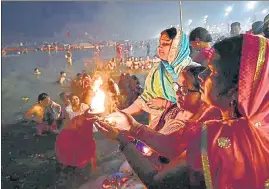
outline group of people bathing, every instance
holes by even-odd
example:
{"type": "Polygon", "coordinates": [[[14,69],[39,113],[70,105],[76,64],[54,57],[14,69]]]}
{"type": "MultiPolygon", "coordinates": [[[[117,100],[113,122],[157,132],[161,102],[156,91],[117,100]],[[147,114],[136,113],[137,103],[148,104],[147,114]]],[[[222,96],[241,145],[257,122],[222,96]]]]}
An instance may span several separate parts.
{"type": "MultiPolygon", "coordinates": [[[[93,122],[97,129],[107,137],[119,143],[119,148],[125,157],[128,163],[127,169],[131,168],[135,174],[146,188],[214,188],[223,189],[228,188],[267,189],[269,184],[269,90],[267,82],[269,78],[269,41],[265,37],[248,34],[242,34],[229,38],[224,39],[210,47],[210,34],[203,28],[194,29],[189,38],[181,31],[171,27],[161,33],[158,50],[158,55],[161,61],[154,64],[146,78],[143,93],[129,106],[110,114],[104,119],[94,117],[93,122]],[[132,116],[146,111],[150,114],[148,126],[136,121],[132,116]],[[138,140],[152,149],[148,153],[142,152],[138,147],[138,140]],[[109,122],[108,118],[113,119],[113,123],[109,122]]],[[[60,113],[60,108],[48,99],[41,95],[39,99],[39,104],[36,108],[37,111],[45,111],[44,105],[52,112],[60,113]]],[[[83,98],[82,91],[78,90],[76,97],[72,97],[71,104],[79,104],[79,97],[83,98]]],[[[83,82],[78,77],[74,85],[83,82]]],[[[85,151],[92,150],[88,148],[84,148],[85,151]]]]}
{"type": "Polygon", "coordinates": [[[138,57],[130,57],[125,60],[117,58],[113,58],[106,63],[105,68],[108,70],[114,70],[118,67],[122,68],[123,67],[127,68],[127,70],[149,70],[152,68],[153,64],[157,63],[161,60],[156,56],[152,59],[148,56],[144,59],[142,57],[136,58],[138,57]]]}
{"type": "MultiPolygon", "coordinates": [[[[119,143],[119,148],[125,157],[132,170],[146,188],[214,188],[223,189],[228,188],[265,189],[269,188],[269,90],[267,82],[269,78],[269,41],[265,37],[248,34],[242,34],[217,42],[211,47],[200,39],[206,36],[200,36],[200,32],[196,32],[195,41],[189,40],[185,34],[174,27],[161,32],[160,42],[158,52],[161,62],[153,66],[148,75],[145,82],[144,91],[133,104],[122,110],[111,114],[104,119],[96,118],[95,123],[99,131],[109,138],[119,143]],[[151,115],[149,125],[145,125],[136,121],[132,116],[145,111],[151,115]],[[141,141],[152,149],[146,154],[139,149],[136,141],[141,141]],[[189,42],[191,44],[192,54],[190,54],[189,42]],[[200,61],[194,62],[195,57],[200,61]],[[114,123],[109,122],[112,118],[114,123]]],[[[200,28],[193,31],[204,30],[200,28]]]]}
{"type": "MultiPolygon", "coordinates": [[[[81,73],[77,73],[75,78],[72,80],[68,79],[66,72],[61,71],[57,83],[60,85],[68,92],[62,92],[59,96],[60,102],[58,103],[52,100],[47,93],[41,93],[38,97],[38,102],[29,109],[25,114],[25,118],[28,120],[32,120],[38,123],[36,130],[36,135],[44,135],[48,132],[59,133],[59,131],[63,129],[66,124],[75,117],[83,114],[91,108],[92,100],[97,88],[103,90],[106,96],[105,101],[105,106],[106,114],[109,114],[119,108],[123,108],[133,103],[139,95],[143,93],[143,88],[140,84],[139,79],[135,75],[131,75],[128,73],[121,73],[118,84],[111,78],[110,78],[104,73],[96,71],[90,76],[85,69],[81,73]]],[[[41,74],[37,67],[35,70],[35,74],[41,74]]]]}

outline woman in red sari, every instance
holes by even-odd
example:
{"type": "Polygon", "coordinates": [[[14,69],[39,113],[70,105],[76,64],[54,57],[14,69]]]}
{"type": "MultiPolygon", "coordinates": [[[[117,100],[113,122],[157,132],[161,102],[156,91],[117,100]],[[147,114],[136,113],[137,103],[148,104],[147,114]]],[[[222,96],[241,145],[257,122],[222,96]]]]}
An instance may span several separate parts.
{"type": "MultiPolygon", "coordinates": [[[[265,189],[269,188],[269,91],[268,83],[269,77],[269,41],[263,37],[246,34],[226,39],[214,45],[214,51],[208,65],[208,68],[200,75],[201,85],[202,100],[207,103],[219,109],[222,113],[222,119],[208,121],[201,123],[187,123],[185,127],[173,136],[169,136],[171,145],[175,144],[179,145],[178,152],[179,155],[186,150],[187,152],[187,161],[176,160],[168,164],[163,170],[157,171],[151,163],[138,152],[136,150],[134,145],[129,142],[128,133],[126,134],[110,127],[106,122],[99,121],[99,130],[106,134],[111,138],[116,139],[120,142],[120,148],[124,154],[134,171],[148,188],[199,188],[236,189],[240,188],[249,189],[265,189]],[[189,186],[182,186],[183,177],[179,177],[187,172],[189,175],[189,186]],[[109,132],[103,130],[104,126],[109,132]]],[[[157,140],[165,141],[164,137],[157,134],[151,136],[157,140]]],[[[143,132],[143,126],[135,132],[143,132]]]]}
{"type": "Polygon", "coordinates": [[[62,167],[71,166],[80,168],[84,168],[88,163],[91,163],[91,168],[95,170],[96,164],[96,145],[95,141],[93,137],[93,121],[90,116],[86,114],[79,115],[75,117],[71,120],[68,123],[58,136],[56,140],[55,147],[56,154],[58,161],[64,166],[62,167]]]}

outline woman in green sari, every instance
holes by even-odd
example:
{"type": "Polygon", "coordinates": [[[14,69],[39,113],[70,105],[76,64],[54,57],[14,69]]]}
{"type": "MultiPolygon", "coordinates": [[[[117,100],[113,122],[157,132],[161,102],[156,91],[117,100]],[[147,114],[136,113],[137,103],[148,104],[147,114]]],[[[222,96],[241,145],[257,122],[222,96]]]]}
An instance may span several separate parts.
{"type": "Polygon", "coordinates": [[[158,63],[156,63],[150,71],[145,81],[144,91],[138,98],[134,103],[127,108],[122,111],[124,112],[133,115],[141,113],[144,111],[150,114],[150,120],[157,116],[161,115],[162,111],[171,103],[169,102],[176,103],[175,93],[173,90],[172,83],[178,80],[178,76],[185,67],[195,64],[188,55],[190,55],[189,42],[187,35],[181,31],[173,27],[169,29],[164,30],[161,34],[158,50],[159,58],[162,60],[158,63]]]}

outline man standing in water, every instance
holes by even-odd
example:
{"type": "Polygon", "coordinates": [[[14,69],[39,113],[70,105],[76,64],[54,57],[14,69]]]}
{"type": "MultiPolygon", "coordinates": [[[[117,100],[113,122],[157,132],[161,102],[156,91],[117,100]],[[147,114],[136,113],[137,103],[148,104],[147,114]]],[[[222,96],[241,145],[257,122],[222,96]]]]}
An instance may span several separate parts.
{"type": "Polygon", "coordinates": [[[129,57],[133,56],[133,51],[134,53],[133,46],[130,42],[129,44],[129,57]]]}
{"type": "Polygon", "coordinates": [[[67,62],[69,66],[70,65],[71,67],[72,63],[72,54],[70,49],[67,49],[65,57],[67,58],[67,62]]]}
{"type": "Polygon", "coordinates": [[[49,95],[45,93],[41,93],[38,97],[38,103],[31,107],[25,114],[25,119],[34,121],[37,123],[36,130],[36,135],[41,136],[42,136],[47,132],[51,132],[57,134],[58,132],[56,121],[59,120],[61,113],[61,106],[53,101],[51,100],[49,95]]]}
{"type": "Polygon", "coordinates": [[[51,45],[48,45],[48,53],[50,56],[51,52],[51,45]]]}
{"type": "Polygon", "coordinates": [[[59,84],[63,84],[67,82],[66,75],[66,73],[62,71],[60,73],[60,78],[59,76],[58,82],[59,84]]]}
{"type": "Polygon", "coordinates": [[[94,53],[97,58],[98,56],[99,58],[101,49],[100,45],[98,45],[98,44],[94,46],[94,53]]]}
{"type": "Polygon", "coordinates": [[[117,44],[116,45],[117,59],[121,60],[122,58],[122,48],[120,44],[119,43],[117,44]]]}
{"type": "Polygon", "coordinates": [[[150,42],[148,42],[147,45],[147,52],[146,56],[149,56],[150,52],[150,42]]]}

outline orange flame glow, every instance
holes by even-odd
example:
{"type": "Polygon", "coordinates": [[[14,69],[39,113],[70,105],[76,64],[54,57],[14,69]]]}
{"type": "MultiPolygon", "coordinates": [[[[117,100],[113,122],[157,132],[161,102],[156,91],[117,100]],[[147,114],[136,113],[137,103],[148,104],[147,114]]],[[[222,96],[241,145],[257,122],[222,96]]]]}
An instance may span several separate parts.
{"type": "Polygon", "coordinates": [[[94,112],[104,112],[105,110],[105,95],[104,91],[100,89],[101,84],[100,86],[99,82],[95,82],[93,86],[93,90],[95,94],[93,98],[92,99],[91,104],[90,108],[91,106],[91,111],[94,112]]]}

